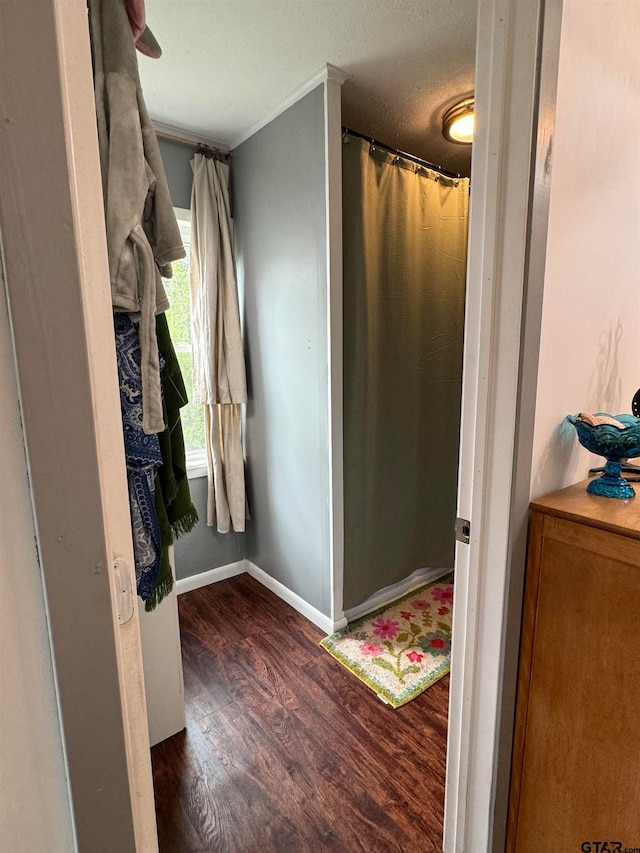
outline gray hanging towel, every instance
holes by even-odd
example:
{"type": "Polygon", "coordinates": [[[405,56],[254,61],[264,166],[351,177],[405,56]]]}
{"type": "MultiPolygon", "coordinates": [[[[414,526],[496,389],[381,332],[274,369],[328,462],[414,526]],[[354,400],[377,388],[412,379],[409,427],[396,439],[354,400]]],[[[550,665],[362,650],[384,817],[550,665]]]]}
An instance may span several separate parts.
{"type": "Polygon", "coordinates": [[[90,13],[98,134],[105,210],[112,302],[114,310],[129,313],[140,325],[140,341],[142,357],[143,427],[147,434],[164,430],[155,316],[169,307],[160,276],[171,277],[171,261],[186,256],[171,201],[155,132],[145,106],[138,71],[134,39],[123,0],[90,0],[90,13]]]}

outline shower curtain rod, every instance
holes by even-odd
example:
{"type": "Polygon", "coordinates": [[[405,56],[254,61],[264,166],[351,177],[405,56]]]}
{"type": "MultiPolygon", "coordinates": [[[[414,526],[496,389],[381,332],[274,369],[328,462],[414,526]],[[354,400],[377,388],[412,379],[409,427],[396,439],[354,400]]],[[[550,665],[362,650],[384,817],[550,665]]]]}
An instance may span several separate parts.
{"type": "Polygon", "coordinates": [[[365,140],[374,146],[385,150],[388,152],[410,160],[431,170],[437,171],[447,177],[451,178],[462,179],[461,174],[452,172],[423,159],[380,142],[371,137],[343,126],[342,131],[346,134],[365,140]]]}
{"type": "Polygon", "coordinates": [[[227,159],[232,157],[231,152],[220,149],[202,142],[172,134],[165,131],[154,128],[157,136],[169,140],[181,143],[197,149],[198,153],[202,153],[206,156],[215,157],[221,159],[227,159]]]}

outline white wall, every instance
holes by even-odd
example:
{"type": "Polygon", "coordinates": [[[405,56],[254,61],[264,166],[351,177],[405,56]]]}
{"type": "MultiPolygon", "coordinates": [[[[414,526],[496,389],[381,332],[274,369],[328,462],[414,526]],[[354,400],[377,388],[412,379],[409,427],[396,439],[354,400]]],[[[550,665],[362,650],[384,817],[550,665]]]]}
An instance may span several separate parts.
{"type": "Polygon", "coordinates": [[[55,688],[41,574],[35,542],[35,532],[31,507],[5,294],[0,282],[0,398],[0,457],[2,461],[2,496],[0,500],[0,756],[0,848],[9,841],[12,853],[33,853],[47,850],[68,853],[75,849],[55,688]]]}
{"type": "MultiPolygon", "coordinates": [[[[177,588],[175,583],[173,589],[152,612],[147,612],[141,599],[136,598],[139,619],[144,669],[144,676],[150,747],[155,745],[185,728],[185,713],[184,686],[177,601],[177,588]]],[[[173,570],[175,575],[175,561],[172,546],[169,552],[173,570]]]]}
{"type": "Polygon", "coordinates": [[[640,385],[640,158],[637,153],[640,136],[640,3],[628,0],[565,0],[562,24],[555,139],[552,166],[552,178],[531,489],[533,498],[585,478],[593,459],[598,461],[579,446],[573,428],[560,429],[565,414],[586,411],[630,412],[631,398],[640,385]]]}

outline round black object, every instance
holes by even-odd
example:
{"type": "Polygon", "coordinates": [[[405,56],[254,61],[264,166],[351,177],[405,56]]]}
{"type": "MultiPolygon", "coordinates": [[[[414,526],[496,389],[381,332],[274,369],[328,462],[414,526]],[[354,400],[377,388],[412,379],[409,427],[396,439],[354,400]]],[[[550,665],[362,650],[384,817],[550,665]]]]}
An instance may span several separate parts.
{"type": "Polygon", "coordinates": [[[635,417],[640,417],[640,388],[638,390],[633,398],[632,403],[632,412],[635,417]]]}

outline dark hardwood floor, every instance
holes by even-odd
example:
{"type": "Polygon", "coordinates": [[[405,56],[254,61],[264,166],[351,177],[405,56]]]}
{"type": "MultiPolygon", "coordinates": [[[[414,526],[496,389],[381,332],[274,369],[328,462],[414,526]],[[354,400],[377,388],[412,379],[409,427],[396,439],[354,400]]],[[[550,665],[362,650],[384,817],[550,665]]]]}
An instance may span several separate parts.
{"type": "Polygon", "coordinates": [[[179,596],[187,716],[187,729],[151,749],[161,853],[389,853],[429,853],[441,850],[449,677],[438,682],[415,700],[396,710],[391,709],[317,645],[323,632],[246,574],[179,596]]]}

